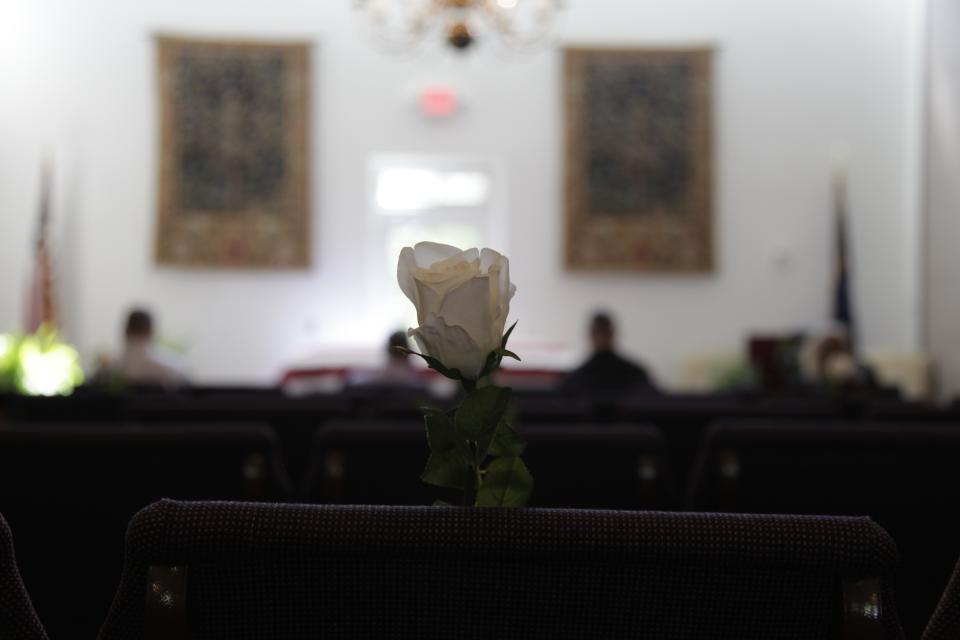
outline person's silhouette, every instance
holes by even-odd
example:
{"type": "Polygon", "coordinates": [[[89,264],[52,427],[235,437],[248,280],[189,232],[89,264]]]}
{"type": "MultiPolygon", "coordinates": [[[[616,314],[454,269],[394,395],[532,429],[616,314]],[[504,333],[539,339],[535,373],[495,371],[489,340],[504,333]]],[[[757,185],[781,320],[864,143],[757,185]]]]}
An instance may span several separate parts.
{"type": "Polygon", "coordinates": [[[589,334],[593,349],[592,355],[579,367],[568,375],[561,385],[563,390],[574,392],[602,392],[655,391],[655,385],[644,367],[617,354],[615,350],[615,327],[611,316],[605,312],[596,312],[591,319],[589,334]]]}

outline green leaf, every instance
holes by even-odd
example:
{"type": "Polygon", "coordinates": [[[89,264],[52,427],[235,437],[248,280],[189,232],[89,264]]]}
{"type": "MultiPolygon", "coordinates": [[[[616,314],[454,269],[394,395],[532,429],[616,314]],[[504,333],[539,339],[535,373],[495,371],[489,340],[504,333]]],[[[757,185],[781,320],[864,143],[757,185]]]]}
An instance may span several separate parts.
{"type": "Polygon", "coordinates": [[[507,342],[517,323],[516,320],[506,332],[502,339],[501,346],[489,353],[479,376],[480,379],[484,378],[491,375],[500,367],[503,357],[510,357],[520,361],[520,357],[513,352],[506,349],[507,342]]]}
{"type": "Polygon", "coordinates": [[[497,430],[488,452],[488,455],[514,457],[519,456],[525,451],[526,443],[523,439],[512,427],[507,420],[501,420],[497,428],[497,430]]]}
{"type": "Polygon", "coordinates": [[[501,345],[501,349],[506,349],[508,341],[513,331],[516,326],[518,321],[515,321],[504,334],[501,345]]]}
{"type": "Polygon", "coordinates": [[[533,477],[520,457],[501,457],[494,460],[487,466],[483,483],[477,495],[476,506],[481,507],[521,507],[525,506],[533,490],[533,477]]]}
{"type": "Polygon", "coordinates": [[[512,389],[490,386],[478,389],[467,395],[456,412],[454,420],[457,433],[464,439],[475,441],[479,444],[476,453],[478,462],[485,456],[499,424],[509,407],[512,389]]]}
{"type": "Polygon", "coordinates": [[[458,369],[450,369],[446,367],[437,359],[424,354],[417,354],[425,360],[429,368],[433,369],[445,377],[455,380],[463,380],[464,378],[458,369]]]}
{"type": "Polygon", "coordinates": [[[521,362],[521,358],[518,355],[511,351],[507,350],[503,348],[501,348],[496,351],[496,353],[501,359],[504,357],[509,357],[514,359],[521,362]]]}
{"type": "Polygon", "coordinates": [[[464,490],[470,477],[475,475],[471,466],[471,461],[458,450],[454,449],[448,451],[431,453],[421,477],[421,481],[434,486],[460,490],[464,490]]]}
{"type": "Polygon", "coordinates": [[[454,426],[451,414],[441,412],[426,414],[425,421],[428,444],[432,452],[437,453],[448,451],[456,447],[457,436],[454,426]]]}
{"type": "Polygon", "coordinates": [[[428,367],[449,378],[455,380],[463,380],[464,378],[458,369],[452,369],[445,367],[441,361],[431,356],[411,350],[405,347],[395,346],[394,350],[407,355],[414,355],[420,357],[427,363],[428,367]]]}

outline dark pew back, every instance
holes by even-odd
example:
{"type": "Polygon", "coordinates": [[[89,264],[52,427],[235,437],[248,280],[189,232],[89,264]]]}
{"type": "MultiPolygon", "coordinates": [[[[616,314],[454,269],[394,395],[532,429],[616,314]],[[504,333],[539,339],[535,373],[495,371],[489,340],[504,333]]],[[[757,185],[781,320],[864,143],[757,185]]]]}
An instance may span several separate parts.
{"type": "Polygon", "coordinates": [[[165,501],[137,514],[128,533],[124,578],[99,640],[142,639],[143,630],[164,628],[164,639],[251,640],[270,638],[495,638],[505,640],[571,638],[761,638],[768,640],[803,638],[902,638],[888,582],[896,563],[896,551],[887,534],[868,519],[572,510],[181,503],[165,501]]]}
{"type": "MultiPolygon", "coordinates": [[[[524,459],[535,478],[535,489],[531,506],[591,508],[652,509],[674,507],[676,485],[658,431],[651,427],[628,425],[537,425],[524,426],[520,431],[529,444],[524,459]]],[[[306,495],[311,501],[362,504],[423,505],[448,495],[419,481],[428,452],[422,421],[335,421],[317,432],[313,462],[305,484],[306,495]]]]}
{"type": "Polygon", "coordinates": [[[281,467],[272,431],[262,426],[217,427],[208,425],[139,427],[30,424],[0,428],[0,508],[18,534],[18,556],[24,580],[53,639],[93,637],[106,611],[121,566],[123,537],[129,517],[158,498],[249,500],[282,500],[290,497],[290,483],[281,467]]]}
{"type": "Polygon", "coordinates": [[[960,547],[960,427],[877,423],[810,423],[764,421],[717,424],[706,436],[688,490],[687,507],[696,510],[759,513],[827,514],[869,516],[890,532],[900,548],[903,560],[897,582],[901,608],[908,634],[918,635],[934,608],[960,547]]]}

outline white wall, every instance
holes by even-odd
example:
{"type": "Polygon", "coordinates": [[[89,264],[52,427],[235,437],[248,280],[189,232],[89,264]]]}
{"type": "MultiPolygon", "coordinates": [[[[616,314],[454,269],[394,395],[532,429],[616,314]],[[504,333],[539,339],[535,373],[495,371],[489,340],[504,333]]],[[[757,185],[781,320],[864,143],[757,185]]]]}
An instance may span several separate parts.
{"type": "Polygon", "coordinates": [[[957,277],[960,261],[957,251],[957,240],[960,236],[960,89],[960,6],[954,0],[932,0],[930,4],[929,109],[927,145],[927,209],[926,296],[925,339],[927,348],[938,355],[936,371],[941,395],[945,397],[955,396],[960,390],[960,284],[957,277]]]}
{"type": "Polygon", "coordinates": [[[0,328],[17,328],[21,315],[21,285],[29,264],[28,240],[34,220],[41,158],[48,153],[57,159],[57,198],[67,329],[87,357],[114,344],[121,314],[130,302],[143,301],[159,311],[165,335],[189,341],[188,361],[199,379],[270,381],[288,364],[335,343],[378,343],[362,310],[363,234],[367,156],[379,151],[477,154],[501,159],[509,173],[509,251],[518,288],[514,316],[520,319],[516,347],[532,340],[558,341],[578,350],[585,316],[594,306],[608,306],[620,317],[625,350],[644,357],[661,379],[673,379],[681,355],[702,350],[736,348],[749,332],[823,327],[828,316],[830,270],[829,176],[831,151],[838,143],[850,148],[857,308],[866,347],[916,347],[916,208],[910,194],[915,44],[909,20],[911,0],[810,0],[790,3],[755,0],[571,0],[561,39],[566,43],[636,45],[687,43],[716,44],[715,143],[718,271],[709,277],[594,276],[566,273],[562,263],[562,121],[560,55],[554,50],[514,64],[480,52],[459,60],[436,52],[414,60],[387,58],[360,39],[348,0],[277,0],[239,3],[225,0],[0,0],[0,328]],[[152,263],[156,112],[151,34],[159,32],[222,36],[310,38],[315,41],[313,124],[315,265],[307,272],[253,273],[157,269],[152,263]],[[405,101],[411,83],[452,76],[470,97],[469,109],[453,123],[425,123],[405,101]]]}

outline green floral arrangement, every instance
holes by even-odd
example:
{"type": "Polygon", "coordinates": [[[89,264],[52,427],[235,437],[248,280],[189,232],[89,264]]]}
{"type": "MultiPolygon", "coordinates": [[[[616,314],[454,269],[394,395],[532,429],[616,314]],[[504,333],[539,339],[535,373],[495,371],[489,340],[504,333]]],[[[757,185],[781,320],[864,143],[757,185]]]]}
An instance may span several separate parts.
{"type": "Polygon", "coordinates": [[[70,345],[62,341],[55,329],[44,326],[32,335],[0,334],[0,391],[21,393],[27,395],[42,395],[47,396],[68,394],[83,381],[84,376],[77,351],[70,345]]]}
{"type": "Polygon", "coordinates": [[[20,339],[18,336],[11,334],[0,334],[0,392],[8,392],[14,388],[18,366],[18,359],[20,339]]]}
{"type": "Polygon", "coordinates": [[[504,357],[520,358],[506,347],[515,324],[505,331],[510,301],[517,288],[510,282],[509,262],[505,256],[488,248],[463,250],[448,245],[424,242],[401,250],[398,266],[398,281],[401,289],[416,307],[419,326],[408,331],[420,348],[420,352],[405,350],[424,359],[430,368],[459,383],[463,392],[460,404],[449,410],[424,408],[427,440],[430,452],[421,480],[430,485],[462,492],[464,506],[491,507],[525,507],[533,488],[533,478],[522,459],[526,444],[510,423],[512,390],[494,385],[491,378],[504,357]]]}

